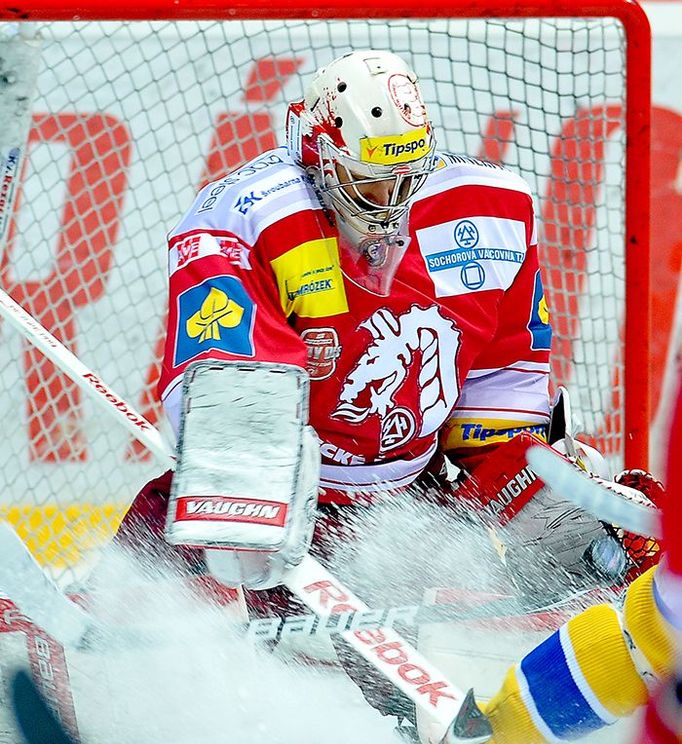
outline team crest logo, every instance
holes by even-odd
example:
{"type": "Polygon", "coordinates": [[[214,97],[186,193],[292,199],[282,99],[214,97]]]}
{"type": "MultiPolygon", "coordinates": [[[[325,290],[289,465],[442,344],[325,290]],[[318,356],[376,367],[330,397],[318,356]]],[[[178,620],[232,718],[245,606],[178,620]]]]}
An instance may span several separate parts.
{"type": "Polygon", "coordinates": [[[337,360],[341,352],[341,348],[336,330],[332,328],[319,328],[317,329],[307,329],[300,335],[307,348],[307,362],[306,366],[311,380],[321,380],[329,378],[336,371],[337,360]]]}
{"type": "Polygon", "coordinates": [[[210,349],[243,356],[254,356],[253,336],[253,324],[256,306],[246,292],[240,280],[231,276],[219,276],[210,278],[182,293],[178,299],[178,321],[174,364],[177,366],[210,349]]]}
{"type": "Polygon", "coordinates": [[[475,247],[479,241],[479,233],[477,228],[473,222],[469,220],[462,220],[455,225],[454,236],[456,244],[461,248],[465,248],[467,249],[475,247]]]}
{"type": "Polygon", "coordinates": [[[386,308],[378,310],[358,327],[371,333],[372,340],[344,381],[339,403],[332,414],[333,418],[344,420],[352,424],[361,424],[373,416],[379,416],[381,428],[380,450],[384,453],[403,445],[416,436],[422,437],[432,434],[442,426],[459,395],[455,364],[460,341],[460,332],[452,321],[443,317],[437,307],[421,308],[414,306],[398,317],[386,308]],[[415,412],[397,404],[395,398],[410,374],[417,369],[417,390],[415,412]],[[414,414],[419,413],[419,422],[414,414]]]}
{"type": "Polygon", "coordinates": [[[414,435],[416,431],[416,421],[413,413],[405,408],[401,407],[396,407],[385,418],[382,422],[381,431],[381,436],[382,448],[386,451],[396,448],[408,442],[414,435]]]}

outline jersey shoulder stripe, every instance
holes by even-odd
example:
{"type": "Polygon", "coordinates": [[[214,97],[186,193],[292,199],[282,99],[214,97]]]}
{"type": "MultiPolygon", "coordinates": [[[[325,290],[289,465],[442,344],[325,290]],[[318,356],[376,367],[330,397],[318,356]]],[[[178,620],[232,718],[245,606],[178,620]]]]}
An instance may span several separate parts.
{"type": "Polygon", "coordinates": [[[189,210],[169,234],[169,241],[176,235],[199,230],[225,230],[231,232],[249,245],[254,245],[263,230],[282,219],[302,211],[322,209],[306,174],[290,157],[285,147],[280,147],[260,155],[230,174],[207,185],[200,191],[189,210]]]}
{"type": "Polygon", "coordinates": [[[530,186],[521,176],[501,165],[463,155],[457,155],[442,151],[438,156],[438,164],[435,171],[429,175],[424,185],[415,196],[415,202],[455,188],[470,186],[482,186],[517,191],[532,197],[530,186]]]}

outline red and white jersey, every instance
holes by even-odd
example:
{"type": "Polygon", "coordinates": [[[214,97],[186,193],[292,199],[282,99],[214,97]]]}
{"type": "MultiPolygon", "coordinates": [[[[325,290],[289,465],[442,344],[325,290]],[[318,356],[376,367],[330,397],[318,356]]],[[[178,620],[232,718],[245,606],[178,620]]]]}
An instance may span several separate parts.
{"type": "Polygon", "coordinates": [[[548,421],[548,362],[551,334],[539,270],[534,212],[529,188],[521,178],[500,166],[443,153],[410,210],[410,243],[387,297],[378,296],[353,283],[342,271],[336,227],[332,226],[303,170],[292,161],[284,147],[266,152],[233,173],[206,186],[169,236],[170,298],[168,328],[160,389],[170,419],[177,427],[183,371],[189,362],[205,358],[280,361],[307,367],[311,381],[311,424],[318,434],[323,459],[321,487],[339,493],[405,486],[421,474],[440,442],[463,460],[483,446],[506,440],[519,428],[543,429],[548,421]]]}

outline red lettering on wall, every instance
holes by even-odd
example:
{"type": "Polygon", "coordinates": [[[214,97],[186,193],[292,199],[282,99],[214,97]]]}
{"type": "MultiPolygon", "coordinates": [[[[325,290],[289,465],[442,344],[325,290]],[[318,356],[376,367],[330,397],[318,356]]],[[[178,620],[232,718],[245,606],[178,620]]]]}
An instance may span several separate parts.
{"type": "MultiPolygon", "coordinates": [[[[570,380],[573,341],[581,332],[578,311],[579,301],[587,286],[587,253],[595,226],[595,202],[598,189],[602,188],[605,145],[619,126],[620,108],[614,106],[578,111],[576,117],[566,122],[552,152],[552,176],[542,218],[544,234],[540,247],[540,258],[546,280],[546,288],[554,332],[553,379],[558,385],[570,380]]],[[[651,208],[651,266],[652,326],[651,388],[652,414],[655,415],[661,391],[669,343],[673,331],[674,311],[682,267],[682,196],[677,183],[682,151],[682,116],[668,108],[652,107],[652,174],[651,203],[643,203],[641,209],[651,208]]],[[[622,346],[611,361],[611,400],[604,414],[604,422],[593,438],[593,444],[606,453],[613,451],[618,432],[622,431],[619,369],[622,363],[622,346]]],[[[619,337],[623,338],[624,318],[619,319],[619,337]]]]}
{"type": "MultiPolygon", "coordinates": [[[[131,138],[126,126],[113,116],[99,113],[85,114],[36,114],[29,140],[28,169],[32,149],[49,142],[64,142],[71,152],[61,226],[56,243],[54,269],[44,280],[16,282],[12,274],[12,253],[17,250],[16,221],[10,227],[6,250],[0,262],[0,280],[11,296],[76,354],[76,311],[99,298],[105,290],[118,230],[122,201],[127,185],[127,173],[131,152],[131,138]]],[[[76,387],[49,362],[26,343],[23,354],[28,394],[29,459],[49,461],[86,459],[86,450],[80,426],[80,395],[76,387]]],[[[14,211],[15,217],[21,207],[22,195],[19,190],[14,211]]]]}
{"type": "MultiPolygon", "coordinates": [[[[542,238],[539,245],[540,263],[543,268],[547,301],[551,312],[553,332],[553,381],[557,384],[566,384],[572,376],[572,343],[580,332],[579,303],[587,287],[587,250],[591,245],[596,216],[595,203],[603,182],[605,147],[608,139],[620,126],[620,107],[600,107],[589,109],[578,109],[574,117],[566,120],[551,152],[551,173],[542,216],[542,238]]],[[[602,434],[614,433],[622,428],[617,388],[614,388],[611,404],[605,415],[602,434]]],[[[597,436],[595,444],[606,453],[613,449],[613,440],[597,436]]]]}
{"type": "MultiPolygon", "coordinates": [[[[200,188],[244,164],[261,153],[277,146],[278,132],[275,132],[270,112],[223,112],[217,117],[205,167],[200,180],[200,188]]],[[[303,58],[267,58],[256,61],[247,76],[243,99],[246,103],[271,102],[279,95],[283,87],[303,63],[303,58]]]]}
{"type": "Polygon", "coordinates": [[[488,120],[486,127],[483,131],[478,157],[482,159],[497,163],[504,163],[509,146],[513,140],[514,120],[517,112],[511,111],[496,111],[488,120]]]}

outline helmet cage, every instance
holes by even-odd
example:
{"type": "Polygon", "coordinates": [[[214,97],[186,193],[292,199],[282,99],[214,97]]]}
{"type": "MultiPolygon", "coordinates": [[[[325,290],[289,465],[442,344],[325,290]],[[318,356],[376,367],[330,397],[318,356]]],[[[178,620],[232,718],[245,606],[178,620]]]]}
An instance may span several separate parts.
{"type": "Polygon", "coordinates": [[[371,231],[391,232],[404,217],[416,192],[422,187],[427,177],[435,168],[435,142],[431,134],[428,153],[415,161],[389,165],[363,162],[338,147],[325,132],[317,137],[317,143],[321,179],[320,188],[327,197],[332,208],[344,219],[359,220],[369,226],[371,231]],[[378,205],[364,196],[358,186],[388,180],[392,182],[388,204],[378,205]],[[340,177],[338,166],[345,172],[346,181],[340,177]]]}

